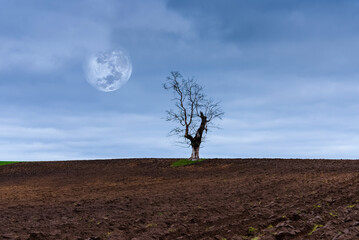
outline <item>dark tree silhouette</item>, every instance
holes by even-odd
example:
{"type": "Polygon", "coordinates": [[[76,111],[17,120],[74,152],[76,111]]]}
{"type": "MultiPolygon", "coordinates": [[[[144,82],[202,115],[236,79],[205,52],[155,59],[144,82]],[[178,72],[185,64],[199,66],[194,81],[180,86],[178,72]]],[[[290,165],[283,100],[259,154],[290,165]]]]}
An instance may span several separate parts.
{"type": "Polygon", "coordinates": [[[167,80],[163,85],[164,89],[173,91],[174,96],[173,100],[175,104],[175,110],[171,110],[167,111],[167,116],[166,120],[175,122],[180,125],[171,130],[170,134],[179,136],[184,142],[192,147],[192,152],[190,160],[199,160],[199,150],[202,142],[203,142],[205,135],[210,127],[215,127],[213,124],[213,120],[217,118],[221,119],[224,113],[220,107],[218,102],[214,102],[212,98],[207,99],[203,91],[203,87],[200,85],[192,78],[185,79],[179,72],[171,72],[171,73],[167,80]]]}

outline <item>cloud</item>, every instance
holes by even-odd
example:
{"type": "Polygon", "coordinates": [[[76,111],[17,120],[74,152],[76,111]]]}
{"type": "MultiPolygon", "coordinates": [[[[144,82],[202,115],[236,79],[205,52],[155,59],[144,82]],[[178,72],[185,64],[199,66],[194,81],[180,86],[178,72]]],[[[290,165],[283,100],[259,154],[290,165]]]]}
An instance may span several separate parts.
{"type": "MultiPolygon", "coordinates": [[[[3,57],[0,61],[0,71],[10,71],[16,69],[47,73],[52,71],[68,69],[75,65],[81,64],[91,53],[110,49],[123,48],[127,50],[134,61],[135,69],[145,69],[148,65],[151,70],[165,59],[173,59],[173,53],[184,56],[183,49],[187,47],[187,42],[196,37],[192,27],[192,23],[177,12],[167,8],[165,1],[159,0],[150,2],[146,1],[91,1],[83,0],[75,2],[51,3],[39,0],[31,4],[21,0],[24,9],[18,9],[19,4],[7,3],[0,13],[0,20],[5,30],[0,33],[0,52],[3,57]],[[22,15],[22,19],[13,18],[9,13],[16,12],[22,15]]],[[[194,49],[186,49],[187,53],[194,49]]]]}
{"type": "MultiPolygon", "coordinates": [[[[127,0],[128,1],[115,2],[117,19],[119,20],[114,24],[116,31],[127,31],[125,30],[141,33],[155,32],[158,34],[173,34],[180,38],[187,37],[191,37],[193,33],[191,22],[176,12],[166,7],[165,1],[153,1],[149,2],[144,0],[137,1],[135,2],[127,0]]],[[[153,34],[154,37],[157,34],[153,34]]]]}
{"type": "MultiPolygon", "coordinates": [[[[227,98],[223,105],[226,115],[220,124],[223,129],[209,134],[205,149],[206,153],[213,156],[220,156],[222,152],[224,157],[264,157],[341,158],[349,158],[356,159],[359,151],[359,138],[356,134],[359,130],[357,123],[359,119],[358,85],[353,76],[336,76],[317,78],[300,78],[291,76],[283,77],[286,81],[279,79],[275,76],[266,79],[262,79],[256,75],[247,75],[239,73],[235,73],[225,77],[237,79],[231,81],[232,87],[225,87],[227,98]],[[255,87],[253,91],[251,86],[255,87]]],[[[217,92],[218,96],[225,93],[217,92]]],[[[219,86],[216,91],[222,91],[219,86]]]]}
{"type": "Polygon", "coordinates": [[[56,115],[41,117],[39,113],[33,113],[27,112],[24,119],[15,116],[7,118],[0,118],[0,160],[58,160],[106,158],[140,156],[144,157],[161,156],[162,151],[175,146],[166,138],[167,130],[165,121],[158,117],[149,115],[133,114],[118,114],[84,115],[56,115]],[[25,119],[37,119],[33,121],[28,121],[25,119]]]}
{"type": "Polygon", "coordinates": [[[245,118],[240,121],[234,119],[231,124],[223,123],[223,131],[208,136],[208,140],[205,146],[206,154],[211,156],[230,157],[266,157],[295,158],[337,158],[335,159],[346,158],[357,159],[357,153],[359,150],[359,138],[356,134],[357,130],[349,129],[335,124],[333,119],[330,124],[326,123],[321,124],[313,121],[312,119],[303,119],[299,121],[295,119],[278,119],[274,116],[261,116],[267,118],[267,121],[252,121],[254,120],[245,118]]]}
{"type": "Polygon", "coordinates": [[[356,14],[359,7],[355,1],[336,2],[338,1],[318,1],[314,2],[273,0],[269,1],[226,1],[220,3],[216,1],[201,1],[168,1],[169,8],[180,13],[191,21],[195,30],[204,42],[217,40],[223,45],[230,44],[236,46],[242,54],[236,62],[238,68],[247,70],[253,69],[271,74],[290,73],[305,76],[316,74],[326,74],[356,72],[355,64],[359,49],[357,42],[359,36],[357,32],[359,16],[356,14]]]}
{"type": "MultiPolygon", "coordinates": [[[[88,15],[68,11],[73,7],[84,7],[77,4],[66,4],[55,11],[54,10],[57,6],[41,1],[35,1],[31,6],[22,0],[24,9],[18,9],[19,4],[7,3],[3,7],[1,11],[2,15],[0,21],[12,27],[5,28],[0,34],[0,54],[3,56],[0,61],[0,70],[18,69],[31,71],[42,72],[52,71],[64,66],[70,60],[82,58],[91,52],[100,49],[109,47],[109,29],[101,20],[97,21],[88,15]],[[21,14],[21,18],[14,18],[8,15],[14,12],[21,14]]],[[[92,14],[92,12],[87,12],[87,14],[92,14]]],[[[81,12],[79,8],[76,9],[81,12]]]]}

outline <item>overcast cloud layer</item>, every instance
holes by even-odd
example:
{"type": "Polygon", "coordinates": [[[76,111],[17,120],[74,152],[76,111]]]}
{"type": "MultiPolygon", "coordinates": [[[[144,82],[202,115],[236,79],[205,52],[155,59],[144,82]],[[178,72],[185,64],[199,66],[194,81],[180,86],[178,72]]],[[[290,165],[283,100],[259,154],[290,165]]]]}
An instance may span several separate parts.
{"type": "Polygon", "coordinates": [[[243,1],[234,0],[130,1],[48,1],[4,0],[0,12],[0,160],[44,160],[149,157],[189,157],[190,149],[176,146],[176,139],[166,136],[172,125],[164,121],[165,111],[171,107],[171,95],[163,90],[161,85],[170,71],[179,70],[184,76],[193,77],[203,84],[208,95],[221,101],[225,114],[223,121],[218,122],[223,129],[215,129],[209,133],[207,141],[200,153],[202,157],[269,157],[312,158],[359,158],[359,70],[358,66],[359,46],[359,3],[353,0],[343,1],[326,0],[312,1],[259,0],[243,1]],[[133,65],[132,77],[120,90],[109,93],[99,92],[86,82],[83,68],[87,57],[96,52],[119,48],[125,49],[130,55],[133,65]]]}

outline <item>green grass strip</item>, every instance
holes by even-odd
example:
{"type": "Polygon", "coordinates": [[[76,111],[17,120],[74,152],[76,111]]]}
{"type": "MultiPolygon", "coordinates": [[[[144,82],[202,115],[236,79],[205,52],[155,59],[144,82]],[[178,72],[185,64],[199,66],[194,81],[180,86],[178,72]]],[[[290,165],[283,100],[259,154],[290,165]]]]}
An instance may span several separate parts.
{"type": "Polygon", "coordinates": [[[0,166],[3,165],[11,164],[15,163],[19,163],[15,161],[0,161],[0,166]]]}
{"type": "Polygon", "coordinates": [[[182,159],[180,160],[179,160],[171,164],[172,168],[173,167],[183,166],[196,164],[200,162],[202,162],[206,159],[201,159],[194,161],[187,159],[182,159]]]}

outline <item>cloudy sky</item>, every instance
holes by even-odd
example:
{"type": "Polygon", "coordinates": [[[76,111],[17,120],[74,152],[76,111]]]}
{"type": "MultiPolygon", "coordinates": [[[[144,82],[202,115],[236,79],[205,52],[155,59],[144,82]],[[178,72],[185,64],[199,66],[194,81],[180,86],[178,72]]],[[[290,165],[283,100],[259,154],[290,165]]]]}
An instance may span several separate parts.
{"type": "Polygon", "coordinates": [[[204,85],[207,95],[221,101],[225,116],[219,123],[222,128],[211,131],[200,153],[202,157],[359,158],[359,2],[355,0],[338,1],[330,0],[305,1],[301,0],[221,0],[123,0],[119,1],[83,0],[76,1],[16,0],[1,0],[0,16],[0,160],[55,160],[140,157],[190,157],[190,149],[177,146],[175,138],[168,137],[167,132],[174,126],[164,120],[166,110],[172,107],[171,94],[161,88],[170,71],[177,70],[187,77],[193,77],[204,85]],[[117,91],[107,93],[98,91],[85,81],[84,64],[92,53],[120,48],[125,49],[132,59],[133,72],[129,81],[117,91]]]}

